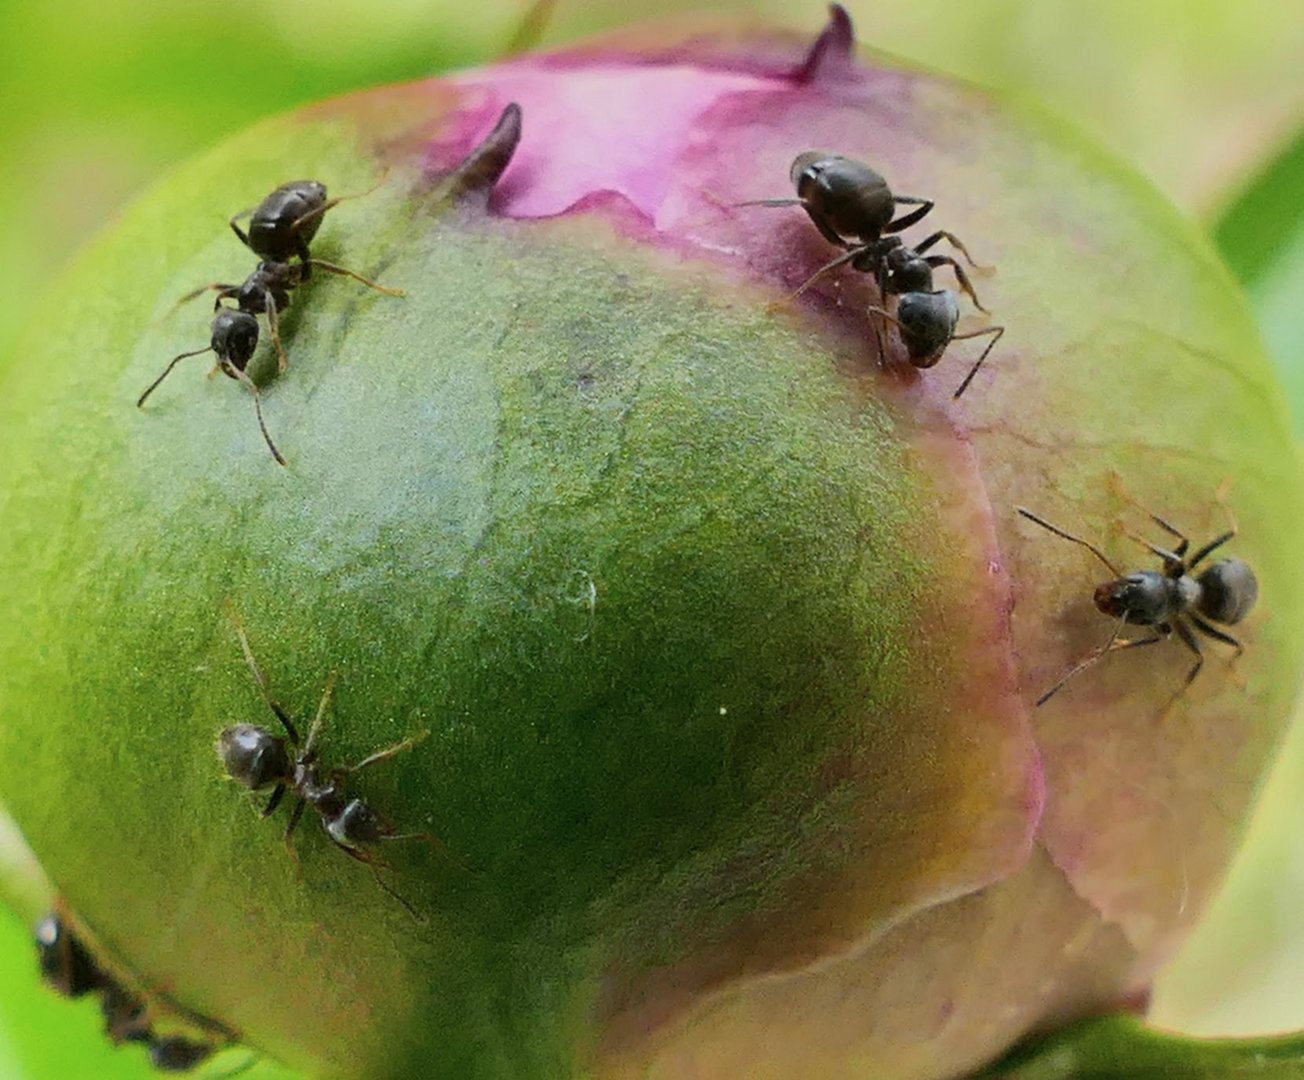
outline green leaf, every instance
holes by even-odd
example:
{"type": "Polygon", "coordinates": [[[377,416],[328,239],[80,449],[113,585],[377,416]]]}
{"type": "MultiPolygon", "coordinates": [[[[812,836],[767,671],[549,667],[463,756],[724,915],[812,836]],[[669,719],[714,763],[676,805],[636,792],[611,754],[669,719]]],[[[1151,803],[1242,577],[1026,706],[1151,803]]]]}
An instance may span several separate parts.
{"type": "Polygon", "coordinates": [[[1252,1080],[1261,1076],[1281,1080],[1304,1076],[1304,1033],[1260,1039],[1226,1040],[1202,1040],[1155,1031],[1131,1016],[1111,1016],[1083,1023],[1053,1037],[1027,1041],[1008,1056],[980,1074],[981,1080],[1144,1080],[1155,1078],[1191,1080],[1252,1080]]]}
{"type": "Polygon", "coordinates": [[[1304,435],[1304,298],[1304,205],[1299,196],[1304,186],[1304,128],[1292,143],[1229,208],[1215,227],[1216,242],[1229,264],[1248,289],[1272,357],[1287,389],[1296,435],[1304,435]]]}

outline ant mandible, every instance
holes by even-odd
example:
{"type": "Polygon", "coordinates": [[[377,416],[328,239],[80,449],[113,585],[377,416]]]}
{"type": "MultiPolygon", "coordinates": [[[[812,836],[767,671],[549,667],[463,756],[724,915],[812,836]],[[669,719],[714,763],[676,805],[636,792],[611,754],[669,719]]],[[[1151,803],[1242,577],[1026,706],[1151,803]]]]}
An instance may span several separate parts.
{"type": "Polygon", "coordinates": [[[354,766],[323,769],[317,757],[317,746],[334,685],[334,672],[328,679],[305,743],[287,712],[271,697],[267,682],[254,657],[244,628],[234,610],[228,611],[243,655],[262,698],[286,732],[285,738],[254,724],[238,724],[221,731],[215,748],[229,776],[254,792],[273,790],[260,816],[271,816],[289,789],[297,798],[283,837],[293,858],[290,842],[306,805],[312,805],[332,843],[350,857],[368,866],[380,887],[401,903],[416,920],[421,918],[413,906],[384,881],[378,869],[386,866],[373,851],[383,842],[419,839],[437,847],[437,838],[426,832],[400,834],[362,799],[345,795],[344,782],[363,770],[390,759],[422,742],[430,734],[427,730],[372,754],[354,766]]]}
{"type": "Polygon", "coordinates": [[[137,406],[142,407],[154,390],[162,383],[181,360],[213,352],[217,357],[216,369],[240,383],[252,394],[259,428],[275,460],[284,467],[286,461],[275,445],[266,427],[261,408],[261,393],[245,370],[255,351],[259,335],[257,318],[249,312],[218,306],[212,323],[210,344],[204,348],[183,353],[172,359],[161,374],[150,384],[137,400],[137,406]]]}
{"type": "Polygon", "coordinates": [[[1196,658],[1178,694],[1193,684],[1205,661],[1195,631],[1235,648],[1238,657],[1245,649],[1239,641],[1211,624],[1235,625],[1248,615],[1258,596],[1257,580],[1248,564],[1233,558],[1218,560],[1193,577],[1196,568],[1237,534],[1234,526],[1188,555],[1189,541],[1177,528],[1155,514],[1148,515],[1159,527],[1179,541],[1171,552],[1136,536],[1132,538],[1162,560],[1162,570],[1137,571],[1124,575],[1096,546],[1061,529],[1021,506],[1017,513],[1041,527],[1090,551],[1115,577],[1094,589],[1093,602],[1100,612],[1119,620],[1108,642],[1068,672],[1035,702],[1041,707],[1070,680],[1112,652],[1154,644],[1166,639],[1173,631],[1196,658]],[[1126,625],[1152,628],[1152,636],[1119,640],[1126,625]]]}

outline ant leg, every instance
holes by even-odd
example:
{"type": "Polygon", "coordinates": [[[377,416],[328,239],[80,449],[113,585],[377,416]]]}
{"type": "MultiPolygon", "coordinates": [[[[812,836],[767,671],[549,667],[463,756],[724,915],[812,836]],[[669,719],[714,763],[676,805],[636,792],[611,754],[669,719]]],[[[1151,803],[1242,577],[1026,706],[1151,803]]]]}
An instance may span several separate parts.
{"type": "Polygon", "coordinates": [[[254,211],[251,207],[232,216],[229,220],[229,225],[242,244],[253,250],[248,235],[236,224],[239,219],[252,215],[254,211]]]}
{"type": "Polygon", "coordinates": [[[1186,564],[1178,553],[1157,546],[1129,531],[1124,531],[1128,538],[1143,547],[1163,561],[1165,575],[1170,578],[1181,578],[1187,571],[1186,564]]]}
{"type": "Polygon", "coordinates": [[[152,393],[166,378],[171,372],[179,361],[187,358],[202,355],[213,350],[211,345],[202,349],[184,353],[174,358],[163,371],[146,389],[137,400],[137,407],[143,407],[146,400],[152,393]]]}
{"type": "Polygon", "coordinates": [[[1142,504],[1127,491],[1121,477],[1118,473],[1111,469],[1109,473],[1110,486],[1115,495],[1147,515],[1159,527],[1179,541],[1172,553],[1179,557],[1184,557],[1190,545],[1186,535],[1168,521],[1158,515],[1142,504]]]}
{"type": "Polygon", "coordinates": [[[375,856],[336,842],[336,846],[352,858],[368,867],[379,886],[387,893],[402,905],[417,922],[424,922],[423,918],[416,910],[412,904],[385,882],[379,871],[379,867],[389,868],[375,856]]]}
{"type": "MultiPolygon", "coordinates": [[[[300,284],[309,280],[311,276],[311,259],[308,242],[296,233],[295,238],[296,253],[299,257],[301,267],[300,284]]],[[[296,219],[295,225],[302,219],[296,219]]]]}
{"type": "Polygon", "coordinates": [[[902,329],[900,321],[884,308],[874,305],[870,305],[867,310],[871,317],[871,321],[874,329],[879,356],[880,365],[885,364],[887,359],[886,344],[880,320],[886,321],[897,327],[899,333],[902,329]]]}
{"type": "MultiPolygon", "coordinates": [[[[253,655],[242,621],[239,617],[231,600],[227,599],[224,604],[227,614],[232,623],[239,645],[256,684],[265,702],[285,728],[293,745],[298,746],[300,742],[298,732],[288,714],[270,695],[267,681],[253,655]]],[[[263,814],[270,814],[274,805],[263,814]]]]}
{"type": "Polygon", "coordinates": [[[315,753],[316,745],[324,723],[324,716],[331,700],[335,683],[337,678],[337,671],[332,671],[328,675],[321,699],[301,755],[302,760],[309,760],[315,753]]]}
{"type": "Polygon", "coordinates": [[[1206,558],[1214,551],[1228,542],[1235,537],[1237,531],[1233,529],[1224,533],[1200,548],[1192,555],[1187,565],[1189,571],[1206,558]]]}
{"type": "Polygon", "coordinates": [[[222,369],[239,381],[253,396],[257,420],[261,431],[266,443],[274,458],[281,466],[288,464],[274,444],[266,427],[261,408],[261,394],[257,387],[245,372],[229,364],[224,364],[222,369]]]}
{"type": "Polygon", "coordinates": [[[296,877],[302,878],[302,866],[298,855],[292,841],[293,834],[297,827],[307,804],[305,799],[300,795],[291,814],[283,837],[283,841],[288,855],[293,865],[296,877]]]}
{"type": "MultiPolygon", "coordinates": [[[[1229,666],[1234,665],[1244,652],[1244,645],[1235,638],[1211,625],[1195,612],[1188,612],[1187,615],[1198,630],[1210,637],[1233,647],[1236,651],[1229,662],[1229,666]]],[[[1245,691],[1245,681],[1238,676],[1234,676],[1241,691],[1245,691]]]]}
{"type": "Polygon", "coordinates": [[[934,208],[934,202],[928,199],[908,196],[893,196],[893,203],[916,206],[917,208],[888,223],[883,229],[882,233],[893,233],[901,231],[919,221],[934,208]]]}
{"type": "Polygon", "coordinates": [[[1235,638],[1211,625],[1199,615],[1193,612],[1188,612],[1187,616],[1196,627],[1203,633],[1212,638],[1235,648],[1237,658],[1244,652],[1244,645],[1235,638]]]}
{"type": "Polygon", "coordinates": [[[425,730],[385,749],[376,752],[370,755],[356,765],[338,770],[346,775],[356,773],[370,766],[384,762],[413,747],[424,741],[430,734],[430,730],[425,730]]]}
{"type": "Polygon", "coordinates": [[[411,840],[419,840],[424,842],[441,855],[454,861],[465,870],[470,870],[469,866],[461,856],[453,853],[437,836],[427,831],[414,833],[381,835],[380,842],[393,842],[411,840]]]}
{"type": "Polygon", "coordinates": [[[1016,507],[1017,512],[1022,516],[1054,534],[1060,537],[1087,549],[1117,577],[1122,576],[1119,570],[1096,546],[1085,540],[1068,533],[1023,507],[1016,507]]]}
{"type": "Polygon", "coordinates": [[[288,362],[279,333],[279,319],[275,299],[270,290],[264,289],[263,295],[265,312],[267,316],[270,336],[278,358],[278,373],[283,374],[288,370],[288,362]]]}
{"type": "Polygon", "coordinates": [[[977,270],[990,272],[993,268],[978,263],[974,260],[964,244],[953,234],[944,230],[937,230],[915,246],[915,251],[921,254],[928,250],[941,240],[945,239],[957,250],[961,253],[970,266],[977,270]]]}
{"type": "MultiPolygon", "coordinates": [[[[366,190],[329,199],[319,206],[309,210],[291,223],[290,230],[296,237],[298,252],[305,265],[309,258],[306,242],[298,238],[298,231],[305,223],[321,216],[344,201],[365,197],[375,192],[386,182],[388,171],[386,167],[376,183],[366,190]]],[[[304,278],[308,276],[305,270],[304,278]]]]}
{"type": "Polygon", "coordinates": [[[1182,642],[1196,657],[1195,663],[1189,671],[1183,683],[1170,698],[1164,707],[1160,715],[1161,720],[1165,719],[1192,684],[1203,666],[1204,658],[1197,639],[1180,617],[1173,620],[1172,625],[1182,642]]]}
{"type": "Polygon", "coordinates": [[[803,205],[802,200],[792,197],[787,198],[780,198],[751,200],[734,203],[728,205],[734,208],[753,207],[782,207],[803,205]]]}
{"type": "Polygon", "coordinates": [[[807,209],[812,222],[825,240],[837,247],[847,247],[846,241],[828,226],[818,214],[811,214],[805,201],[799,198],[773,198],[771,199],[750,200],[728,205],[735,207],[777,207],[800,206],[807,209]]]}
{"type": "Polygon", "coordinates": [[[953,335],[951,341],[969,339],[992,334],[992,339],[987,345],[958,388],[953,395],[953,400],[957,399],[963,394],[989,354],[1005,331],[1004,325],[986,328],[976,331],[953,335]]]}
{"type": "Polygon", "coordinates": [[[301,819],[304,810],[307,804],[306,800],[301,795],[298,799],[289,819],[284,835],[285,843],[289,846],[293,835],[301,819]]]}
{"type": "Polygon", "coordinates": [[[384,286],[346,268],[317,259],[310,259],[304,258],[305,273],[303,277],[307,278],[306,267],[315,266],[330,273],[349,277],[371,288],[391,296],[402,297],[406,295],[405,290],[384,286]]]}
{"type": "Polygon", "coordinates": [[[1107,645],[1093,653],[1070,670],[1036,701],[1035,707],[1042,706],[1071,680],[1082,672],[1093,666],[1112,652],[1151,645],[1165,640],[1166,636],[1163,632],[1155,632],[1151,637],[1118,641],[1118,636],[1127,620],[1122,618],[1116,628],[1113,635],[1107,645]]]}
{"type": "Polygon", "coordinates": [[[283,782],[278,782],[268,802],[261,812],[260,816],[264,817],[268,817],[275,812],[281,801],[286,791],[286,784],[283,782]]]}
{"type": "Polygon", "coordinates": [[[933,255],[925,258],[925,262],[934,269],[944,265],[949,265],[952,269],[960,286],[979,310],[987,314],[991,313],[980,301],[966,273],[957,261],[953,257],[942,255],[933,255]]]}

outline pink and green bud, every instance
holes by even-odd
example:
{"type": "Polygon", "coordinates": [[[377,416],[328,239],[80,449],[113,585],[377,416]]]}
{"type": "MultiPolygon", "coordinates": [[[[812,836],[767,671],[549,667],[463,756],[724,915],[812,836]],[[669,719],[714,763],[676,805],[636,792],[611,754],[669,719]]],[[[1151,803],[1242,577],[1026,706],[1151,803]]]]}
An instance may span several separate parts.
{"type": "Polygon", "coordinates": [[[40,308],[0,396],[0,794],[76,924],[110,968],[166,1012],[180,1009],[315,1077],[949,1078],[981,1066],[1028,1032],[1135,1005],[1205,909],[1226,868],[1294,697],[1301,655],[1300,480],[1282,404],[1241,297],[1196,232],[1130,173],[1036,114],[969,87],[856,53],[840,13],[817,43],[728,23],[636,31],[440,79],[357,94],[264,123],[177,170],[93,244],[40,308]],[[913,367],[870,275],[847,265],[788,295],[839,253],[801,209],[736,204],[793,196],[790,163],[814,149],[869,163],[897,193],[936,200],[907,242],[947,229],[989,270],[967,270],[990,319],[937,267],[970,329],[1006,328],[962,397],[953,397],[989,339],[958,337],[931,368],[913,367]],[[182,363],[138,410],[135,401],[173,355],[205,345],[211,313],[174,300],[204,282],[240,283],[256,266],[225,220],[296,176],[352,198],[324,215],[311,254],[407,294],[398,299],[325,271],[295,285],[278,325],[289,368],[280,374],[266,324],[248,370],[284,469],[268,454],[245,387],[182,363]],[[1160,566],[1128,533],[1174,545],[1142,505],[1202,542],[1238,524],[1226,552],[1254,568],[1260,600],[1234,630],[1245,654],[1202,635],[1204,670],[1182,693],[1192,656],[1177,639],[1107,656],[1037,709],[1036,700],[1118,629],[1091,601],[1108,572],[1086,551],[1018,516],[1019,505],[1098,545],[1124,572],[1160,566]],[[429,737],[342,783],[397,833],[431,836],[385,846],[378,879],[339,849],[309,806],[288,855],[281,841],[295,792],[269,817],[213,754],[220,732],[247,723],[283,735],[241,651],[234,614],[274,697],[304,735],[335,672],[317,749],[326,770],[429,731],[429,737]]]}

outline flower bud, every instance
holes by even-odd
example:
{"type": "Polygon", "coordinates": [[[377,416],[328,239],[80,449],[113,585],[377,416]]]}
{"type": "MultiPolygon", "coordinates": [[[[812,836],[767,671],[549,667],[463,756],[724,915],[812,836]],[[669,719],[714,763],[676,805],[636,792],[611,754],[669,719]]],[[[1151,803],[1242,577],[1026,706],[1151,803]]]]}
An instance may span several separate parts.
{"type": "Polygon", "coordinates": [[[93,244],[38,310],[0,399],[0,794],[80,926],[165,1009],[182,1009],[315,1076],[937,1078],[964,1075],[1028,1032],[1135,1002],[1199,916],[1223,874],[1286,716],[1300,667],[1300,487],[1285,415],[1242,299],[1193,229],[1138,180],[1043,117],[941,78],[857,55],[839,10],[815,44],[729,22],[634,32],[430,81],[360,93],[264,123],[177,170],[93,244]],[[899,297],[854,260],[790,294],[856,239],[801,206],[738,205],[794,197],[791,162],[812,150],[869,165],[892,195],[936,202],[902,237],[928,257],[949,343],[916,356],[894,314],[899,297]],[[1233,629],[1244,655],[1176,613],[1154,646],[1111,651],[1035,706],[1066,672],[1107,645],[1152,636],[1095,610],[1092,592],[1105,579],[1162,565],[1130,532],[1166,549],[1180,543],[1148,509],[1201,544],[1238,523],[1223,552],[1252,568],[1259,602],[1233,629]],[[349,198],[312,215],[310,260],[266,285],[286,370],[262,309],[258,350],[210,381],[187,359],[135,406],[171,358],[208,340],[211,313],[175,298],[211,280],[230,310],[261,255],[239,243],[224,220],[298,176],[349,198]],[[213,744],[240,724],[260,727],[282,785],[231,783],[213,744]],[[1118,571],[1015,511],[1018,506],[1093,545],[1118,571]],[[407,295],[385,295],[325,263],[407,295]]]}

